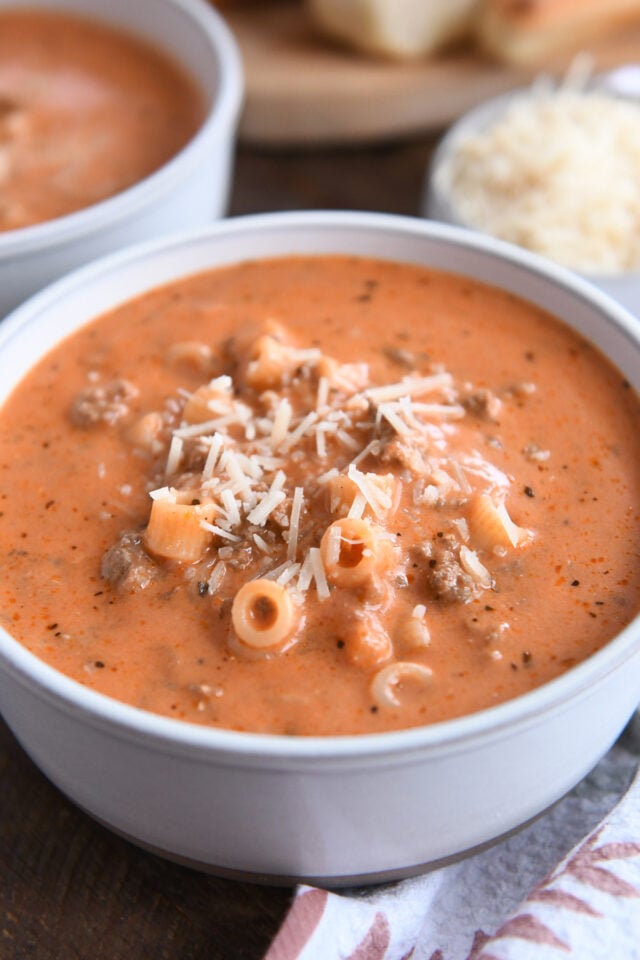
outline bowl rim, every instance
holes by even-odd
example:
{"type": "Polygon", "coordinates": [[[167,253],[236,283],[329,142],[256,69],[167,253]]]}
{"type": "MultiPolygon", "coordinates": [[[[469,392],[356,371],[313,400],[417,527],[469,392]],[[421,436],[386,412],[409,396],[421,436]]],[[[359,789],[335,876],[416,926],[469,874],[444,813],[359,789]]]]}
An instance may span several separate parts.
{"type": "MultiPolygon", "coordinates": [[[[46,664],[0,626],[0,670],[67,714],[81,715],[84,722],[126,740],[141,740],[168,753],[192,752],[238,763],[257,758],[264,761],[365,760],[399,762],[415,752],[466,751],[479,739],[502,738],[537,722],[540,715],[564,711],[640,652],[640,612],[627,626],[591,656],[558,677],[518,697],[468,715],[423,726],[371,734],[292,737],[209,727],[140,709],[93,690],[46,664]]],[[[569,270],[517,246],[460,227],[397,214],[318,210],[244,215],[218,221],[201,228],[146,241],[105,256],[70,273],[41,290],[10,313],[0,326],[0,350],[37,316],[64,306],[65,298],[91,286],[126,265],[140,268],[169,252],[247,234],[313,230],[320,235],[333,232],[339,242],[340,231],[352,229],[427,239],[447,246],[487,255],[521,269],[587,303],[622,332],[640,354],[640,322],[615,300],[569,270]]],[[[187,276],[204,268],[182,269],[177,276],[187,276]]],[[[151,290],[156,284],[146,282],[140,290],[151,290]]],[[[340,252],[340,243],[336,241],[333,252],[340,252]]],[[[403,260],[398,254],[387,259],[403,260]]]]}
{"type": "MultiPolygon", "coordinates": [[[[521,100],[544,97],[555,91],[563,89],[561,83],[550,86],[544,82],[550,79],[542,76],[538,87],[535,81],[527,85],[523,84],[496,94],[476,104],[456,119],[443,134],[437,144],[424,174],[420,207],[424,217],[468,229],[490,236],[487,232],[466,222],[460,215],[447,186],[443,184],[441,173],[458,143],[470,135],[477,134],[500,118],[511,104],[521,100]]],[[[640,108],[640,96],[631,97],[606,86],[606,77],[614,71],[600,71],[592,77],[585,88],[565,87],[569,92],[588,93],[599,93],[614,99],[632,101],[640,108]]],[[[595,284],[610,284],[623,281],[640,281],[640,269],[634,270],[588,272],[573,270],[595,284]]]]}
{"type": "MultiPolygon", "coordinates": [[[[207,42],[218,69],[217,85],[204,116],[195,132],[183,147],[156,170],[117,193],[65,215],[9,231],[0,231],[0,263],[45,249],[51,249],[113,226],[153,201],[157,196],[171,191],[176,181],[185,177],[199,163],[201,155],[209,143],[238,121],[244,95],[244,77],[240,51],[234,36],[222,15],[210,4],[196,0],[155,0],[156,5],[160,3],[179,12],[186,22],[196,27],[207,42]]],[[[154,41],[153,46],[170,55],[192,81],[201,94],[208,94],[189,66],[177,57],[169,47],[154,41]]],[[[88,11],[81,16],[100,22],[99,13],[88,11]]],[[[28,7],[38,9],[38,0],[29,0],[28,7]]],[[[10,5],[11,0],[0,3],[0,8],[10,5]]],[[[134,36],[145,39],[141,31],[134,36]]]]}

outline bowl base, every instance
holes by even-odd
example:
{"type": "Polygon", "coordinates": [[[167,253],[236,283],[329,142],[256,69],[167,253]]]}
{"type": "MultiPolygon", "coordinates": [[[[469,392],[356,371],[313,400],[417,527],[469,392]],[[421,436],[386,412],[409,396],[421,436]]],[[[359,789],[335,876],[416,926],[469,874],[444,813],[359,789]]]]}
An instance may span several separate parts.
{"type": "Polygon", "coordinates": [[[121,838],[147,852],[183,867],[224,879],[269,886],[290,887],[301,884],[327,889],[358,887],[387,884],[418,876],[463,860],[491,848],[518,833],[543,816],[560,801],[556,801],[532,818],[492,839],[443,858],[381,871],[343,875],[286,874],[240,870],[187,857],[137,838],[119,829],[104,819],[97,817],[84,807],[80,807],[88,816],[121,838]]]}

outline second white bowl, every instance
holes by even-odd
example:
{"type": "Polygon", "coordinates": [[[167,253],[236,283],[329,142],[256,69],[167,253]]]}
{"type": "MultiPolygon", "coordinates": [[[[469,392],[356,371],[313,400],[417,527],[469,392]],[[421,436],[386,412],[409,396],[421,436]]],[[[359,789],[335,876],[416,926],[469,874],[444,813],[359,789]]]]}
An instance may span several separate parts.
{"type": "Polygon", "coordinates": [[[205,117],[198,131],[185,147],[158,171],[121,193],[80,211],[44,223],[0,233],[0,316],[49,282],[83,263],[127,245],[177,229],[200,226],[227,213],[235,137],[243,93],[243,78],[239,53],[234,39],[221,16],[214,9],[198,0],[29,0],[0,0],[0,8],[25,6],[74,13],[124,29],[168,53],[196,83],[205,101],[205,117]]]}

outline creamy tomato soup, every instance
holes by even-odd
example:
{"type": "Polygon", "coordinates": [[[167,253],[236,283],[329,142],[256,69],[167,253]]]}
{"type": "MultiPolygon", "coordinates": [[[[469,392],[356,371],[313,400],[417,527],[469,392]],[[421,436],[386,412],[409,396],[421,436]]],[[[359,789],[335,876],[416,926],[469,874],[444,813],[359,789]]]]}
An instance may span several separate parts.
{"type": "Polygon", "coordinates": [[[38,656],[87,686],[147,710],[213,726],[294,735],[362,733],[415,726],[479,710],[531,690],[592,654],[634,617],[640,605],[640,568],[637,549],[640,506],[640,443],[637,395],[594,348],[550,316],[507,293],[460,277],[413,266],[349,257],[299,257],[250,262],[198,275],[149,293],[94,321],[44,358],[8,399],[1,414],[0,536],[3,554],[0,623],[38,656]]]}
{"type": "Polygon", "coordinates": [[[193,83],[167,57],[139,40],[105,25],[65,13],[8,8],[0,10],[0,231],[12,230],[64,215],[109,197],[149,175],[176,154],[194,134],[205,113],[200,96],[193,83]]]}

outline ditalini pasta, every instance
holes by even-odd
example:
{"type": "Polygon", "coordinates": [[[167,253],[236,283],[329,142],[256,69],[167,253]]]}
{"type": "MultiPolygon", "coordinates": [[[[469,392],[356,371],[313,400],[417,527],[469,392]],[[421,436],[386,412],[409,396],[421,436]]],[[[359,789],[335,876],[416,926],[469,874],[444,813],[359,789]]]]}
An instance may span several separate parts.
{"type": "Polygon", "coordinates": [[[640,447],[637,397],[599,353],[556,320],[507,294],[467,279],[412,266],[357,257],[286,257],[220,269],[162,287],[97,320],[45,358],[17,389],[0,414],[3,449],[0,530],[4,558],[0,618],[30,649],[85,684],[144,708],[200,723],[293,735],[363,733],[428,723],[492,705],[542,684],[592,653],[633,617],[640,604],[640,570],[636,549],[640,508],[640,447]]]}
{"type": "Polygon", "coordinates": [[[231,613],[233,629],[239,642],[255,650],[267,650],[282,649],[296,628],[296,614],[293,600],[290,593],[282,583],[264,578],[259,578],[244,584],[233,599],[231,613]]]}

